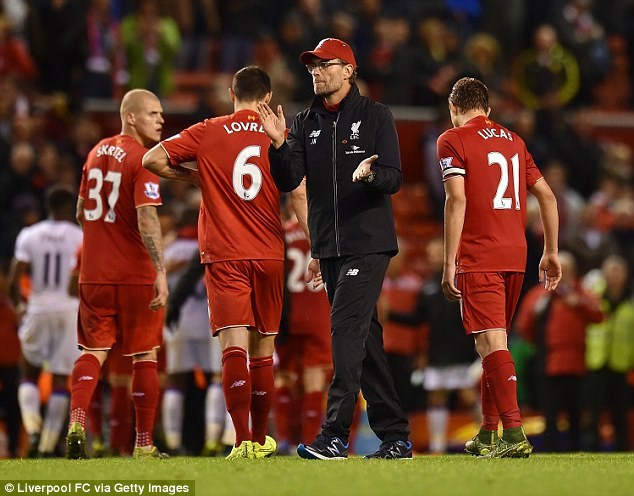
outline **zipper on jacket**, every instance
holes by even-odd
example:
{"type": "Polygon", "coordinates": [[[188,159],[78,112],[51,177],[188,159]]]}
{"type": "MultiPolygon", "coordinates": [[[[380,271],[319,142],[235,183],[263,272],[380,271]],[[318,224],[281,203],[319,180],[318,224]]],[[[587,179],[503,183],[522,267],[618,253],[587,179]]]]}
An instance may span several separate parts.
{"type": "Polygon", "coordinates": [[[336,149],[337,147],[337,141],[336,134],[337,124],[340,113],[337,113],[337,117],[333,123],[332,130],[332,154],[333,160],[332,164],[333,170],[333,184],[334,196],[333,200],[334,206],[334,221],[335,237],[337,256],[341,256],[339,231],[338,212],[338,200],[337,175],[336,165],[337,157],[336,149]]]}

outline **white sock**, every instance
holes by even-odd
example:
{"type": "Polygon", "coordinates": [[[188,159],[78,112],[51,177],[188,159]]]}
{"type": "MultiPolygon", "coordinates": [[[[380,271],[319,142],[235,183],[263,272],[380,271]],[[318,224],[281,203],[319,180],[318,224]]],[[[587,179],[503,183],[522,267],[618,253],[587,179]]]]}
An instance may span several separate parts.
{"type": "Polygon", "coordinates": [[[36,384],[29,382],[21,382],[18,388],[18,400],[21,411],[22,421],[25,429],[28,435],[39,433],[42,427],[42,419],[40,411],[40,392],[36,384]]]}
{"type": "Polygon", "coordinates": [[[182,432],[184,412],[184,395],[182,391],[174,389],[166,389],[163,395],[162,406],[162,421],[166,444],[169,449],[179,449],[182,445],[182,432]]]}
{"type": "Polygon", "coordinates": [[[215,442],[219,441],[222,434],[225,423],[226,408],[224,398],[222,384],[212,383],[208,387],[206,397],[205,408],[206,430],[206,442],[215,442]]]}
{"type": "Polygon", "coordinates": [[[225,427],[221,439],[222,444],[226,446],[235,446],[236,436],[235,429],[231,418],[229,413],[227,411],[225,414],[225,427]]]}
{"type": "Polygon", "coordinates": [[[65,423],[68,414],[70,399],[68,394],[64,392],[54,392],[50,397],[48,403],[40,440],[39,451],[43,453],[52,453],[59,439],[62,427],[65,423]]]}
{"type": "Polygon", "coordinates": [[[447,408],[441,407],[432,407],[427,410],[427,420],[430,437],[430,444],[429,449],[431,453],[437,454],[446,452],[447,446],[447,428],[449,417],[449,412],[447,408]]]}

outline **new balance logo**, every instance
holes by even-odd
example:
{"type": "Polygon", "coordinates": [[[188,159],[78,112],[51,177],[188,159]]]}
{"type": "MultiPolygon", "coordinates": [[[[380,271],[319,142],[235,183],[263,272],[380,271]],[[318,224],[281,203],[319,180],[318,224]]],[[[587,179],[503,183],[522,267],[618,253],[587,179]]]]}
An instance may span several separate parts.
{"type": "Polygon", "coordinates": [[[309,138],[315,138],[319,136],[321,132],[321,130],[314,130],[309,134],[309,138]]]}
{"type": "Polygon", "coordinates": [[[132,392],[132,396],[135,397],[141,397],[145,396],[145,393],[143,392],[132,392]]]}
{"type": "Polygon", "coordinates": [[[358,275],[359,271],[360,270],[355,268],[353,269],[349,269],[346,274],[346,276],[354,276],[358,275]]]}
{"type": "Polygon", "coordinates": [[[230,389],[236,387],[240,387],[245,385],[246,383],[246,381],[244,380],[236,380],[230,387],[230,389]]]}
{"type": "Polygon", "coordinates": [[[517,378],[516,375],[512,375],[506,380],[509,381],[513,381],[517,382],[517,378]]]}
{"type": "Polygon", "coordinates": [[[94,377],[87,375],[83,376],[82,376],[78,379],[78,383],[80,381],[90,381],[94,380],[94,377]]]}
{"type": "Polygon", "coordinates": [[[265,391],[252,391],[252,395],[260,396],[264,396],[268,393],[265,391]]]}

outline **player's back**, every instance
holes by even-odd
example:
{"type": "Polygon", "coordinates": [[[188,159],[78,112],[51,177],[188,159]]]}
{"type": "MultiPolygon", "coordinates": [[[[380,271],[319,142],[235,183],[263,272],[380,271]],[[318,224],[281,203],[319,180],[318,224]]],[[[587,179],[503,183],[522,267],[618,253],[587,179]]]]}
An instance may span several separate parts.
{"type": "Polygon", "coordinates": [[[17,237],[15,255],[17,260],[30,264],[32,293],[29,298],[29,313],[39,313],[72,309],[76,304],[74,298],[69,297],[67,292],[68,284],[76,251],[82,242],[82,230],[75,224],[67,221],[57,220],[44,220],[22,230],[17,237]]]}
{"type": "Polygon", "coordinates": [[[205,246],[210,260],[261,259],[283,259],[283,241],[280,217],[280,195],[271,177],[268,156],[269,139],[264,132],[256,111],[242,110],[230,115],[206,120],[205,138],[201,143],[198,158],[198,168],[203,186],[203,200],[208,210],[206,231],[200,233],[204,239],[201,249],[205,246]]]}
{"type": "Polygon", "coordinates": [[[305,277],[308,265],[311,259],[310,245],[301,227],[297,221],[289,221],[284,224],[284,231],[286,242],[287,279],[286,286],[291,298],[290,304],[289,327],[292,335],[297,335],[330,332],[330,307],[327,297],[323,288],[313,289],[312,283],[305,283],[305,277]]]}
{"type": "Polygon", "coordinates": [[[140,235],[137,219],[137,208],[146,205],[156,206],[161,204],[158,178],[141,167],[141,161],[146,149],[130,136],[118,135],[102,140],[90,153],[83,168],[80,195],[84,200],[84,248],[79,283],[128,284],[152,284],[156,275],[140,235]]]}
{"type": "Polygon", "coordinates": [[[444,179],[453,174],[463,175],[467,205],[458,258],[458,272],[509,271],[525,271],[526,243],[525,236],[527,191],[541,176],[522,139],[514,133],[484,116],[478,116],[463,125],[446,131],[438,140],[438,155],[444,179]]]}

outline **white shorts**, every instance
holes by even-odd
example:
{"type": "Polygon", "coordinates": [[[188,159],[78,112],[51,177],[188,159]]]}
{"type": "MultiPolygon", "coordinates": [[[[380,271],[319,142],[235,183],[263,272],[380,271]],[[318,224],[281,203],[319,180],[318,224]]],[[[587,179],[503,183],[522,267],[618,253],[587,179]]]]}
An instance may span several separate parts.
{"type": "Polygon", "coordinates": [[[471,364],[461,364],[462,365],[439,366],[441,367],[430,366],[425,369],[423,384],[424,389],[428,391],[443,390],[454,390],[467,389],[475,386],[478,381],[474,377],[471,364]]]}
{"type": "Polygon", "coordinates": [[[178,335],[171,335],[165,332],[166,364],[166,370],[168,374],[189,372],[198,367],[205,372],[220,373],[222,369],[222,353],[219,338],[211,336],[210,330],[207,338],[188,339],[178,335]]]}
{"type": "Polygon", "coordinates": [[[49,372],[60,375],[70,375],[75,361],[80,355],[77,342],[77,309],[63,311],[31,314],[26,313],[20,326],[19,335],[23,355],[30,364],[39,367],[46,367],[49,372]]]}

